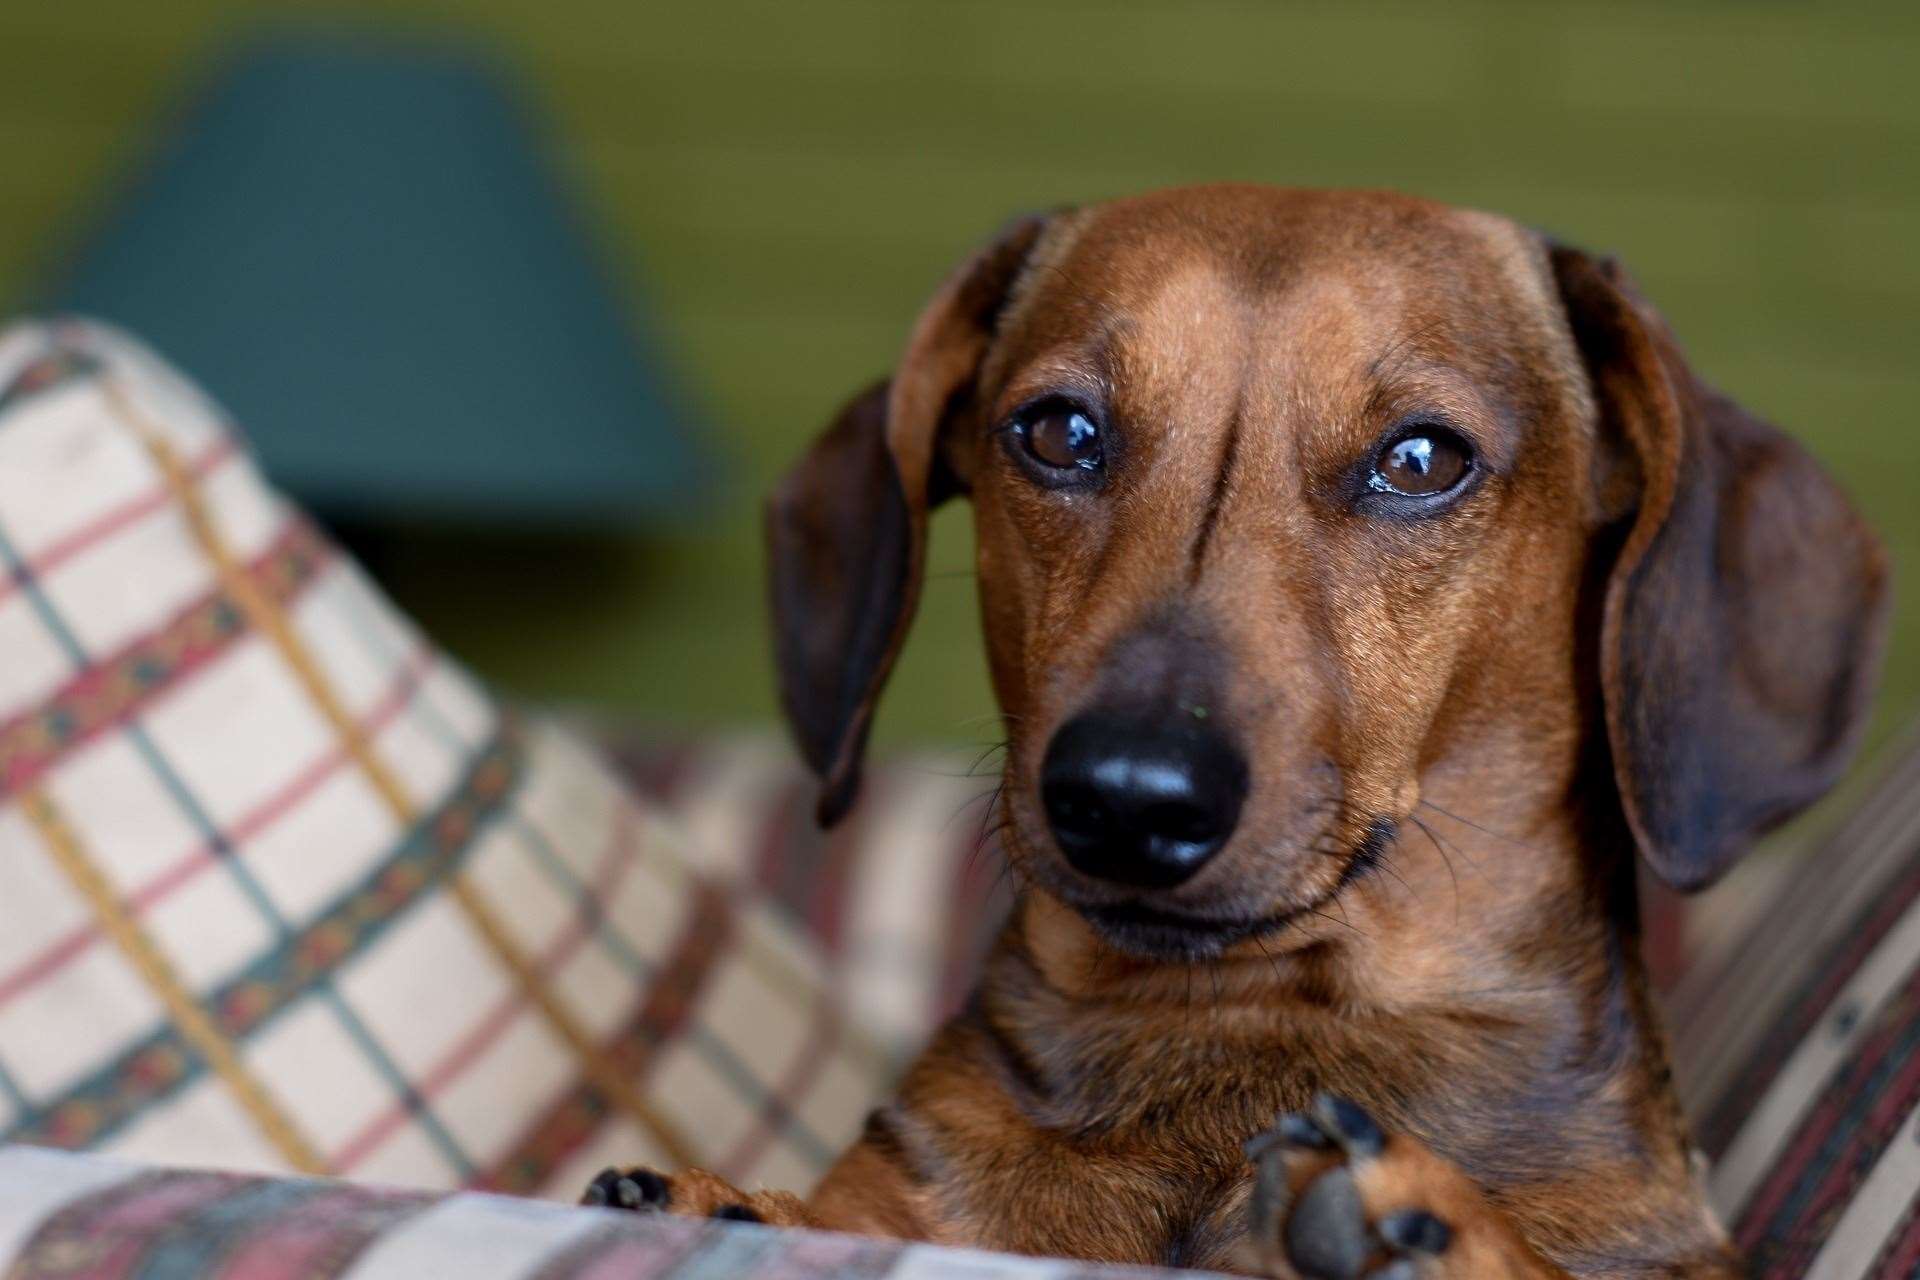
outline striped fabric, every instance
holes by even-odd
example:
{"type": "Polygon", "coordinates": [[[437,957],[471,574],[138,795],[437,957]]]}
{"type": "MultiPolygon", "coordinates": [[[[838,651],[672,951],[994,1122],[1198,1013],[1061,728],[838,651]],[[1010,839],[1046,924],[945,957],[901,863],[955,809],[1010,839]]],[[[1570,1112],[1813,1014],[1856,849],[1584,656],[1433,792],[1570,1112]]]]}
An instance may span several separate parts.
{"type": "Polygon", "coordinates": [[[1120,1280],[1177,1274],[1133,1268],[1104,1267],[749,1225],[554,1206],[487,1195],[372,1190],[342,1182],[251,1177],[225,1173],[146,1169],[109,1160],[18,1148],[0,1151],[0,1260],[12,1259],[11,1280],[154,1280],[159,1277],[260,1280],[419,1280],[423,1277],[458,1277],[462,1280],[694,1280],[751,1275],[796,1280],[973,1280],[990,1275],[1015,1280],[1120,1280]]]}
{"type": "Polygon", "coordinates": [[[731,861],[703,855],[558,728],[509,716],[398,617],[354,566],[263,483],[217,409],[137,345],[97,325],[21,325],[0,333],[0,1141],[111,1152],[179,1165],[333,1174],[425,1188],[479,1187],[570,1196],[608,1161],[697,1162],[748,1182],[805,1188],[847,1141],[880,1088],[885,1056],[844,1017],[804,932],[731,861]]]}
{"type": "Polygon", "coordinates": [[[1678,1073],[1701,1146],[1713,1162],[1712,1196],[1760,1276],[1842,1279],[1920,1275],[1920,732],[1886,756],[1889,763],[1841,828],[1815,848],[1783,863],[1755,869],[1765,891],[1736,887],[1738,934],[1691,969],[1670,1000],[1678,1073]]]}

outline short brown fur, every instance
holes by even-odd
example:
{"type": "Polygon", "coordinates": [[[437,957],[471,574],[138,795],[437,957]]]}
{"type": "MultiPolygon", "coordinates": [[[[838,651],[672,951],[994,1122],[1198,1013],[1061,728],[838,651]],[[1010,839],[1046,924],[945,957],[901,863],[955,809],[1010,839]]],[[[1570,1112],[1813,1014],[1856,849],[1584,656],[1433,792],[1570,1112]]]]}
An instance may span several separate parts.
{"type": "Polygon", "coordinates": [[[1434,1276],[1720,1276],[1735,1264],[1697,1184],[1637,946],[1635,854],[1667,882],[1692,889],[1832,782],[1859,732],[1885,614],[1886,572],[1878,544],[1804,452],[1694,379],[1664,326],[1617,270],[1499,218],[1393,195],[1219,186],[1151,195],[1018,223],[950,280],[924,312],[891,383],[857,399],[774,499],[769,512],[783,687],[830,820],[851,802],[871,708],[913,613],[930,505],[955,492],[974,502],[987,653],[1008,733],[1001,840],[1024,892],[970,1004],[933,1042],[810,1201],[741,1193],[706,1175],[678,1175],[670,1208],[699,1214],[738,1200],[771,1220],[1042,1254],[1295,1273],[1271,1224],[1338,1156],[1292,1151],[1250,1238],[1248,1139],[1327,1089],[1357,1101],[1390,1135],[1380,1154],[1352,1162],[1368,1220],[1423,1207],[1453,1228],[1446,1250],[1408,1261],[1434,1276]],[[1035,780],[1049,737],[1072,714],[1111,700],[1210,720],[1244,745],[1252,781],[1232,842],[1189,883],[1144,897],[1157,909],[1266,926],[1171,959],[1104,930],[1087,912],[1137,898],[1072,870],[1051,843],[1035,780]],[[1362,508],[1353,471],[1409,416],[1444,419],[1477,447],[1478,485],[1440,516],[1396,520],[1362,508]],[[1068,493],[1036,485],[1007,445],[1003,423],[1034,396],[1068,394],[1097,407],[1109,436],[1105,482],[1068,493]]]}

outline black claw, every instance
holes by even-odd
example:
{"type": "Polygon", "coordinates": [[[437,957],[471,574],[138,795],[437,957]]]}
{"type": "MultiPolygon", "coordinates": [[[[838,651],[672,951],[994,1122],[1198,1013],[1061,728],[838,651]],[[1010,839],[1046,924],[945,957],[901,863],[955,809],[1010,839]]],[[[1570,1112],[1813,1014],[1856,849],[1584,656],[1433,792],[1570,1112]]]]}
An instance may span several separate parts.
{"type": "Polygon", "coordinates": [[[734,1203],[720,1206],[712,1211],[710,1218],[732,1221],[759,1223],[764,1221],[761,1215],[747,1205],[734,1203]]]}
{"type": "Polygon", "coordinates": [[[1407,1210],[1387,1216],[1378,1223],[1377,1229],[1382,1239],[1397,1249],[1435,1255],[1445,1252],[1451,1242],[1452,1232],[1446,1223],[1426,1210],[1407,1210]]]}
{"type": "Polygon", "coordinates": [[[1313,1099],[1312,1114],[1319,1123],[1352,1157],[1369,1158],[1379,1155],[1385,1144],[1385,1137],[1379,1126],[1366,1111],[1346,1098],[1322,1092],[1313,1099]]]}
{"type": "Polygon", "coordinates": [[[633,1183],[637,1189],[642,1206],[654,1208],[665,1208],[671,1199],[671,1188],[666,1178],[651,1169],[636,1169],[631,1172],[625,1180],[633,1183]]]}
{"type": "Polygon", "coordinates": [[[1374,1249],[1361,1200],[1350,1170],[1339,1165],[1320,1176],[1301,1193],[1285,1226],[1286,1252],[1295,1269],[1303,1274],[1330,1280],[1353,1280],[1361,1275],[1362,1269],[1374,1249]]]}
{"type": "Polygon", "coordinates": [[[596,1176],[583,1194],[581,1203],[588,1206],[607,1207],[636,1211],[665,1207],[670,1198],[670,1188],[665,1178],[651,1170],[637,1169],[625,1174],[614,1168],[608,1168],[596,1176]]]}
{"type": "Polygon", "coordinates": [[[1250,1139],[1242,1147],[1250,1162],[1259,1162],[1276,1146],[1284,1146],[1300,1149],[1327,1149],[1333,1144],[1326,1132],[1310,1117],[1302,1113],[1290,1112],[1279,1116],[1273,1128],[1250,1139]]]}
{"type": "Polygon", "coordinates": [[[1303,1113],[1293,1112],[1281,1116],[1276,1126],[1276,1132],[1291,1146],[1313,1149],[1326,1149],[1333,1144],[1327,1131],[1311,1117],[1303,1113]]]}

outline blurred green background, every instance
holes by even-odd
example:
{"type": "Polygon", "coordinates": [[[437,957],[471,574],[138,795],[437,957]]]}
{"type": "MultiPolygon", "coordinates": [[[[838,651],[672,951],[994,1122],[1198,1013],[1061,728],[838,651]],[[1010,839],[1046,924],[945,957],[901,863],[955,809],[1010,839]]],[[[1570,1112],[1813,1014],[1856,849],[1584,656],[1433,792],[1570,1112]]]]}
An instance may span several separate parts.
{"type": "MultiPolygon", "coordinates": [[[[624,534],[530,534],[475,526],[390,529],[378,541],[375,566],[408,607],[460,655],[510,689],[670,723],[765,722],[773,707],[758,551],[757,498],[849,391],[887,368],[921,300],[951,264],[1010,214],[1156,186],[1217,179],[1395,187],[1502,212],[1625,259],[1711,379],[1800,434],[1847,482],[1891,544],[1903,577],[1920,564],[1920,456],[1912,418],[1920,397],[1920,7],[1459,2],[1454,4],[984,3],[486,0],[293,10],[212,0],[86,0],[0,6],[0,296],[21,301],[73,225],[149,140],[163,107],[213,54],[262,18],[313,13],[480,38],[525,74],[525,91],[552,123],[558,162],[595,222],[627,298],[653,308],[648,324],[710,427],[721,480],[703,516],[624,534]]],[[[880,719],[883,740],[995,737],[976,628],[966,512],[941,514],[923,615],[880,719]]],[[[1901,604],[1879,731],[1920,695],[1920,614],[1901,604]]]]}

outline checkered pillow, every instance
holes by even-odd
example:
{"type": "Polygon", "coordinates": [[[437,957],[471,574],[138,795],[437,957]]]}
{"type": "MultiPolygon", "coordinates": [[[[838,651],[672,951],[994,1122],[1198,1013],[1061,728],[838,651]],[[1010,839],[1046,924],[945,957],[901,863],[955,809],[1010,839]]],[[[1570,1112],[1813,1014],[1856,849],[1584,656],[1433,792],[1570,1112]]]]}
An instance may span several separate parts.
{"type": "Polygon", "coordinates": [[[0,1141],[99,1149],[163,1162],[340,1174],[403,1184],[569,1194],[608,1161],[696,1162],[748,1182],[805,1188],[851,1135],[879,1086],[880,1058],[842,1019],[808,944],[731,866],[691,848],[558,729],[507,714],[408,626],[346,557],[263,483],[218,410],[150,354],[118,333],[78,322],[20,325],[0,333],[0,1141]]]}

